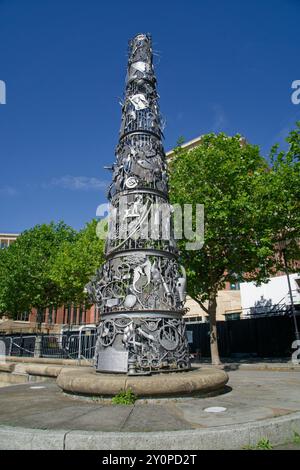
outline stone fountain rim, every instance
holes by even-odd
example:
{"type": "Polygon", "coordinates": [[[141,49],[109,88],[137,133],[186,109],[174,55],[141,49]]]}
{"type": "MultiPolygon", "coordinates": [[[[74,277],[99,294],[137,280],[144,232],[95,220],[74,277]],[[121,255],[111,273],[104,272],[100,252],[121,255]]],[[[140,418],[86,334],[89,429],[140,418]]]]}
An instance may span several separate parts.
{"type": "Polygon", "coordinates": [[[134,376],[123,374],[98,372],[94,369],[89,367],[79,367],[75,368],[63,368],[57,376],[57,384],[64,392],[90,396],[113,396],[124,390],[130,390],[139,397],[181,396],[192,395],[196,393],[204,394],[223,390],[229,379],[227,373],[220,369],[211,368],[196,368],[180,373],[177,371],[165,373],[156,373],[152,375],[134,376]]]}

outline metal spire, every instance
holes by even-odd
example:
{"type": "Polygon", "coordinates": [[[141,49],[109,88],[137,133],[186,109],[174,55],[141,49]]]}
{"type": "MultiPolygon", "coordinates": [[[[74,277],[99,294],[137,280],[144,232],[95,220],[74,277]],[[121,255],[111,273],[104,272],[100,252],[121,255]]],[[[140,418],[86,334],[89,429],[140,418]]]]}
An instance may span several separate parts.
{"type": "Polygon", "coordinates": [[[106,241],[106,262],[98,271],[87,287],[91,299],[99,306],[101,313],[95,356],[96,370],[135,374],[166,370],[173,370],[190,367],[188,349],[183,319],[186,281],[184,269],[178,263],[176,245],[172,235],[171,212],[168,200],[168,183],[166,158],[162,144],[163,137],[152,57],[152,44],[150,34],[137,34],[129,43],[129,56],[119,142],[116,149],[116,162],[113,166],[113,178],[108,194],[111,207],[108,237],[106,241]]]}

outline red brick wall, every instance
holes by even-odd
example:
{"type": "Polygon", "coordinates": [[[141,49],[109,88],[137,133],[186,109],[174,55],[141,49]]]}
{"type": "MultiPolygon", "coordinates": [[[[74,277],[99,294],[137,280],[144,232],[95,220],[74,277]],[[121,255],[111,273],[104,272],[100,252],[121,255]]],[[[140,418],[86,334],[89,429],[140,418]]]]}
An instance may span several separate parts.
{"type": "MultiPolygon", "coordinates": [[[[99,315],[97,315],[97,310],[94,304],[89,309],[85,309],[85,311],[83,307],[80,311],[80,308],[72,305],[68,313],[68,307],[62,306],[56,309],[56,314],[53,309],[52,316],[52,323],[59,324],[66,324],[73,325],[97,323],[99,322],[99,315]]],[[[29,322],[37,322],[37,310],[33,309],[29,316],[29,322]]],[[[47,308],[43,319],[43,323],[49,323],[49,310],[47,308]]]]}

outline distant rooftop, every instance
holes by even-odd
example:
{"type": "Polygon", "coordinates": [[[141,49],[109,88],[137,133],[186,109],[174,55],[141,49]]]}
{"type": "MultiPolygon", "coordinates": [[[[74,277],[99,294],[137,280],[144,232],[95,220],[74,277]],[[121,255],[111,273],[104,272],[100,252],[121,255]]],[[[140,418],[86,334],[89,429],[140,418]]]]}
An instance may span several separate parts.
{"type": "MultiPolygon", "coordinates": [[[[179,146],[183,149],[190,150],[200,145],[202,138],[202,136],[199,136],[179,146]]],[[[243,136],[241,136],[239,140],[240,140],[241,146],[245,146],[247,143],[247,141],[245,137],[243,136]]],[[[169,157],[174,154],[174,149],[173,149],[166,152],[166,156],[169,157]]]]}
{"type": "MultiPolygon", "coordinates": [[[[193,149],[193,148],[198,146],[201,142],[202,136],[199,136],[179,146],[182,148],[188,150],[193,149]]],[[[172,155],[174,153],[174,149],[170,150],[171,151],[166,152],[166,156],[168,157],[172,155]]]]}
{"type": "Polygon", "coordinates": [[[0,232],[0,237],[15,238],[19,236],[19,234],[17,233],[12,233],[0,232]]]}

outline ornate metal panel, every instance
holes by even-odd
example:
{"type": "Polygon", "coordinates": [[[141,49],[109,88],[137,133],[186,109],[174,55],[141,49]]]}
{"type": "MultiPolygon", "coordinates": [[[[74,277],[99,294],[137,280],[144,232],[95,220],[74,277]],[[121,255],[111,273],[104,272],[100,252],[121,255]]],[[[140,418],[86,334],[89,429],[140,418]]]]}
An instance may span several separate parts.
{"type": "Polygon", "coordinates": [[[166,158],[162,143],[162,120],[159,110],[153,62],[151,37],[147,34],[138,34],[129,43],[129,56],[119,142],[116,149],[116,160],[112,168],[112,182],[107,193],[111,208],[109,231],[106,243],[106,262],[97,272],[87,287],[91,300],[100,307],[101,313],[95,356],[96,369],[115,372],[126,371],[130,374],[189,368],[189,355],[183,319],[186,282],[185,269],[178,263],[178,253],[173,236],[171,207],[168,202],[168,183],[166,158]],[[127,359],[127,367],[123,366],[127,359]]]}

